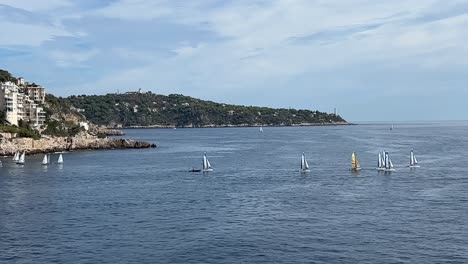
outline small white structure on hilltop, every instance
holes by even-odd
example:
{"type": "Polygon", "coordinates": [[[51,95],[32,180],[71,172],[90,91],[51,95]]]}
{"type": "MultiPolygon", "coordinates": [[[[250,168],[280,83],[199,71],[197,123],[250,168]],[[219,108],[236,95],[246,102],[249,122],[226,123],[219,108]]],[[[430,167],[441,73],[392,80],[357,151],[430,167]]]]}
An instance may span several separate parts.
{"type": "Polygon", "coordinates": [[[86,122],[79,122],[79,126],[85,129],[85,131],[88,131],[89,129],[89,124],[86,122]]]}
{"type": "Polygon", "coordinates": [[[25,81],[23,77],[19,77],[17,80],[17,85],[20,86],[24,86],[25,85],[25,81]]]}

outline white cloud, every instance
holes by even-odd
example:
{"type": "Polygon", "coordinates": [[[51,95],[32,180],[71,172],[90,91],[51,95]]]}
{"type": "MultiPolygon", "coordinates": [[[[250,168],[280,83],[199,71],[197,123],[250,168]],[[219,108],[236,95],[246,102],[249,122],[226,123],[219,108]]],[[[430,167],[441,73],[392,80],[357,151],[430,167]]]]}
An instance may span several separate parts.
{"type": "Polygon", "coordinates": [[[25,10],[30,11],[44,11],[51,10],[59,8],[72,6],[71,2],[67,0],[1,0],[0,4],[6,5],[25,10]]]}
{"type": "Polygon", "coordinates": [[[45,41],[51,40],[57,36],[69,36],[73,35],[62,28],[51,25],[31,24],[9,23],[11,22],[0,21],[0,26],[2,29],[2,34],[0,34],[0,46],[13,46],[17,45],[24,46],[37,46],[41,45],[45,41]]]}
{"type": "Polygon", "coordinates": [[[173,11],[172,7],[167,0],[154,0],[150,1],[146,0],[122,0],[113,3],[108,6],[90,13],[90,14],[112,18],[124,19],[129,20],[149,20],[163,16],[170,15],[173,11]]]}
{"type": "MultiPolygon", "coordinates": [[[[135,79],[135,75],[140,77],[151,76],[153,83],[172,89],[179,89],[188,85],[193,89],[214,89],[221,90],[225,87],[236,87],[240,91],[283,82],[302,74],[313,74],[359,64],[411,64],[422,67],[428,65],[432,67],[441,66],[445,63],[451,63],[447,57],[453,58],[447,50],[456,51],[460,59],[467,58],[467,50],[463,49],[468,31],[468,23],[465,15],[428,22],[413,22],[429,12],[434,12],[433,7],[437,1],[423,0],[408,1],[398,0],[390,2],[371,3],[365,0],[339,1],[278,0],[265,3],[237,2],[201,12],[200,5],[195,4],[190,7],[195,15],[188,19],[186,18],[187,7],[179,9],[164,1],[137,1],[132,4],[128,1],[121,1],[114,7],[106,10],[116,15],[123,11],[122,18],[134,19],[135,11],[163,5],[170,15],[170,20],[204,28],[226,38],[222,40],[208,41],[193,45],[185,44],[174,44],[175,57],[158,58],[131,71],[132,75],[123,72],[103,77],[99,82],[102,87],[114,87],[119,83],[125,86],[135,79]],[[338,38],[328,43],[308,41],[296,42],[290,39],[355,27],[363,27],[362,31],[339,33],[338,38]],[[367,29],[365,25],[379,25],[367,29]]],[[[139,57],[152,57],[151,52],[138,51],[139,57]]],[[[154,13],[149,12],[149,16],[144,18],[155,17],[154,13]]]]}
{"type": "Polygon", "coordinates": [[[77,67],[82,66],[83,63],[89,60],[100,52],[96,49],[91,49],[93,50],[83,51],[71,51],[55,50],[50,52],[50,57],[56,62],[57,66],[62,67],[77,67]]]}

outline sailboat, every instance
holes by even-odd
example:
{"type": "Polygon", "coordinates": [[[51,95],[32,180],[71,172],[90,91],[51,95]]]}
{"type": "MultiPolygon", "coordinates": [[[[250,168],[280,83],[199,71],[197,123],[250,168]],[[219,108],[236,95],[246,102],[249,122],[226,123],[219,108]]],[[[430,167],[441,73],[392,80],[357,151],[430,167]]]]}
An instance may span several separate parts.
{"type": "Polygon", "coordinates": [[[410,162],[409,167],[412,168],[416,168],[421,167],[418,164],[418,162],[414,154],[414,152],[415,151],[411,150],[410,155],[410,162]]]}
{"type": "Polygon", "coordinates": [[[47,165],[48,163],[48,158],[47,154],[45,154],[42,161],[42,165],[47,165]]]}
{"type": "Polygon", "coordinates": [[[388,152],[385,152],[385,172],[391,172],[396,170],[393,168],[393,164],[389,156],[388,152]]]}
{"type": "Polygon", "coordinates": [[[259,132],[263,132],[263,127],[260,127],[259,130],[259,132]]]}
{"type": "Polygon", "coordinates": [[[309,165],[306,159],[305,153],[303,153],[301,159],[301,164],[300,171],[303,173],[310,172],[309,165]]]}
{"type": "Polygon", "coordinates": [[[213,171],[213,168],[212,168],[210,163],[206,155],[206,152],[203,157],[203,167],[202,171],[205,172],[209,172],[213,171]]]}
{"type": "Polygon", "coordinates": [[[19,160],[19,156],[20,156],[19,152],[16,152],[13,157],[13,161],[16,162],[19,160]]]}
{"type": "Polygon", "coordinates": [[[385,171],[385,152],[381,153],[379,151],[378,157],[377,170],[383,171],[384,169],[385,171]]]}
{"type": "Polygon", "coordinates": [[[60,154],[57,162],[59,164],[63,164],[63,158],[62,154],[60,154]]]}
{"type": "Polygon", "coordinates": [[[351,157],[351,161],[352,169],[353,171],[357,171],[361,170],[361,166],[358,160],[357,160],[355,152],[353,152],[351,157]]]}
{"type": "Polygon", "coordinates": [[[18,160],[18,161],[15,162],[18,164],[24,164],[25,162],[25,152],[23,152],[20,156],[18,160]]]}
{"type": "Polygon", "coordinates": [[[392,122],[390,129],[391,130],[395,129],[394,128],[394,126],[392,122]]]}

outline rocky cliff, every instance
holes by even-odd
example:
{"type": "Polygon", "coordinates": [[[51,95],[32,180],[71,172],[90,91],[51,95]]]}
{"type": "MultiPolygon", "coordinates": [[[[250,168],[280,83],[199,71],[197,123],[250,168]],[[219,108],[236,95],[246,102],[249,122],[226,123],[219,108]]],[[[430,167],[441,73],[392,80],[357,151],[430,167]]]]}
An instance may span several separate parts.
{"type": "Polygon", "coordinates": [[[112,149],[135,148],[146,148],[157,147],[153,144],[142,141],[114,138],[99,138],[95,136],[87,135],[81,135],[73,137],[54,137],[46,138],[44,137],[38,140],[34,140],[31,138],[14,138],[4,132],[0,146],[0,155],[7,156],[12,156],[16,152],[25,152],[26,154],[47,153],[53,152],[86,149],[112,149]]]}

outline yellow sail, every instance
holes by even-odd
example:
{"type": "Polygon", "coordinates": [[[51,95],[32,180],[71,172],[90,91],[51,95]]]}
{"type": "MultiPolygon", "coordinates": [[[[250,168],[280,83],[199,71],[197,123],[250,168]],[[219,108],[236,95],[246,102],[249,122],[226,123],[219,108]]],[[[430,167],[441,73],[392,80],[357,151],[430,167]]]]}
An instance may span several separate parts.
{"type": "Polygon", "coordinates": [[[352,159],[351,164],[353,169],[359,169],[360,167],[360,165],[356,157],[355,152],[353,152],[352,155],[351,159],[352,159]]]}

